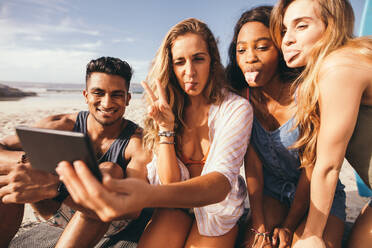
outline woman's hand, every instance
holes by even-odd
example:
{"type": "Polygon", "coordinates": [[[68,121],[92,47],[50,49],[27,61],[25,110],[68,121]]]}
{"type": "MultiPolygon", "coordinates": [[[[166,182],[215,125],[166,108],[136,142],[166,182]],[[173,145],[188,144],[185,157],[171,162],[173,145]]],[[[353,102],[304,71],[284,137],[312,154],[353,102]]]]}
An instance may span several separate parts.
{"type": "Polygon", "coordinates": [[[142,210],[146,205],[148,198],[151,194],[150,189],[150,185],[143,181],[138,179],[114,179],[105,173],[103,176],[103,180],[102,184],[94,177],[84,162],[80,161],[75,161],[72,165],[65,161],[61,161],[56,170],[60,176],[60,180],[64,182],[73,200],[78,204],[95,211],[101,220],[107,222],[142,210]]]}
{"type": "Polygon", "coordinates": [[[255,234],[257,235],[254,238],[254,242],[251,247],[254,248],[271,248],[273,247],[271,243],[270,236],[268,235],[263,236],[255,234]]]}
{"type": "Polygon", "coordinates": [[[293,236],[293,232],[288,228],[282,227],[278,227],[274,229],[272,238],[272,242],[274,247],[284,248],[288,248],[291,247],[292,240],[293,236]]]}
{"type": "Polygon", "coordinates": [[[271,236],[269,231],[266,231],[266,229],[264,225],[260,225],[258,228],[254,228],[255,225],[252,226],[254,227],[247,231],[243,245],[240,247],[253,248],[272,248],[271,236]]]}
{"type": "Polygon", "coordinates": [[[159,98],[156,97],[154,93],[145,81],[142,81],[141,84],[145,90],[151,101],[148,111],[148,114],[158,125],[161,131],[174,131],[174,122],[175,118],[166,96],[165,89],[161,84],[159,80],[156,80],[156,87],[159,94],[159,98]]]}

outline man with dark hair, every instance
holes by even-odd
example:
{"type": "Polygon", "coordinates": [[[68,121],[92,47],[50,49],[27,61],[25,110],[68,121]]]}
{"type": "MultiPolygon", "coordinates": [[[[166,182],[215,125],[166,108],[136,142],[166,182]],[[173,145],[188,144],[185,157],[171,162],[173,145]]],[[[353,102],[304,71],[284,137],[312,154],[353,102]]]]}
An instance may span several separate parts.
{"type": "MultiPolygon", "coordinates": [[[[102,175],[108,174],[113,177],[136,177],[146,180],[146,165],[151,159],[151,154],[142,147],[141,129],[134,123],[123,117],[132,95],[128,92],[132,74],[132,70],[128,63],[119,59],[110,57],[101,57],[88,63],[86,73],[86,88],[83,92],[89,111],[82,111],[78,113],[54,115],[46,118],[36,123],[35,127],[82,132],[88,134],[94,147],[102,175]]],[[[91,212],[74,203],[56,175],[33,169],[31,165],[22,160],[24,153],[17,136],[9,136],[0,141],[0,200],[0,247],[7,247],[9,243],[19,228],[23,215],[24,203],[30,203],[39,216],[45,219],[50,219],[55,226],[66,228],[56,246],[63,247],[70,246],[75,244],[81,247],[90,247],[97,243],[104,234],[114,234],[125,228],[130,221],[125,219],[107,224],[102,222],[91,212]]],[[[125,218],[138,217],[138,213],[134,215],[125,218]]]]}
{"type": "Polygon", "coordinates": [[[132,76],[133,72],[132,69],[128,63],[117,58],[109,57],[101,57],[95,60],[91,60],[87,65],[86,72],[86,84],[92,73],[97,72],[105,73],[111,75],[117,75],[122,77],[126,82],[128,89],[129,89],[132,76]]]}

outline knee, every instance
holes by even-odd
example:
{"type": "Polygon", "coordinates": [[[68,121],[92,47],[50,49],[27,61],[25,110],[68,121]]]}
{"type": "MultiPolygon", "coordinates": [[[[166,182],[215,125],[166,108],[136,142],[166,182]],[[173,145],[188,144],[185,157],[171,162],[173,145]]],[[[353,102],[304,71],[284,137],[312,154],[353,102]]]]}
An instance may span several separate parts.
{"type": "Polygon", "coordinates": [[[99,163],[99,167],[100,171],[103,175],[106,174],[110,175],[112,178],[122,178],[124,177],[124,173],[122,168],[117,164],[112,162],[104,162],[100,164],[99,163]]]}
{"type": "Polygon", "coordinates": [[[22,219],[23,218],[24,208],[24,204],[5,204],[0,201],[0,215],[6,217],[16,217],[17,219],[20,218],[22,219]]]}
{"type": "Polygon", "coordinates": [[[158,209],[156,209],[152,217],[152,221],[156,222],[157,223],[167,223],[171,226],[171,223],[179,223],[180,226],[182,222],[183,223],[188,223],[192,218],[184,211],[180,209],[162,208],[158,209]]]}
{"type": "Polygon", "coordinates": [[[339,218],[335,216],[331,215],[330,215],[327,222],[323,236],[323,238],[327,248],[341,248],[342,246],[342,238],[344,231],[344,221],[339,218]]]}
{"type": "Polygon", "coordinates": [[[162,209],[158,209],[154,210],[156,211],[154,216],[161,216],[162,219],[169,219],[171,220],[177,217],[178,216],[182,216],[186,213],[181,212],[183,211],[179,209],[165,208],[160,208],[162,209]]]}

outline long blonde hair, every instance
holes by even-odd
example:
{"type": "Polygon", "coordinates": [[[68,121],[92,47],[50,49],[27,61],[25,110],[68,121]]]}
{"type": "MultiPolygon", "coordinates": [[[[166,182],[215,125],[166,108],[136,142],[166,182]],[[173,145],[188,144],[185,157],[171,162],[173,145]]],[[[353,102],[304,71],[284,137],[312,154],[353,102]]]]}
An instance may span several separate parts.
{"type": "MultiPolygon", "coordinates": [[[[188,100],[187,94],[182,89],[179,85],[173,70],[173,66],[171,49],[173,44],[177,37],[190,33],[200,35],[207,44],[209,55],[211,59],[209,77],[208,81],[202,93],[209,104],[218,104],[222,102],[224,97],[224,93],[223,88],[227,87],[223,65],[221,63],[217,43],[211,31],[206,24],[195,18],[190,18],[180,22],[171,28],[166,35],[161,45],[158,50],[147,77],[147,80],[150,84],[151,89],[155,92],[156,87],[155,80],[159,79],[161,83],[165,88],[169,103],[175,117],[176,147],[176,151],[179,151],[179,144],[181,144],[181,135],[186,125],[184,119],[184,110],[188,100]]],[[[144,122],[145,126],[144,143],[147,148],[152,150],[156,147],[159,139],[157,135],[159,128],[151,118],[147,117],[144,122]]]]}
{"type": "MultiPolygon", "coordinates": [[[[318,14],[326,27],[324,33],[320,39],[314,46],[304,69],[293,85],[297,89],[296,98],[301,100],[298,100],[295,127],[300,127],[300,135],[293,147],[299,149],[301,165],[303,167],[314,165],[316,160],[316,147],[320,124],[319,100],[318,77],[322,63],[329,54],[347,43],[353,37],[354,15],[351,5],[348,0],[314,0],[318,5],[318,14]]],[[[283,37],[282,33],[283,27],[283,20],[285,12],[290,3],[296,0],[280,0],[274,8],[271,17],[271,32],[275,43],[281,47],[283,37]]]]}

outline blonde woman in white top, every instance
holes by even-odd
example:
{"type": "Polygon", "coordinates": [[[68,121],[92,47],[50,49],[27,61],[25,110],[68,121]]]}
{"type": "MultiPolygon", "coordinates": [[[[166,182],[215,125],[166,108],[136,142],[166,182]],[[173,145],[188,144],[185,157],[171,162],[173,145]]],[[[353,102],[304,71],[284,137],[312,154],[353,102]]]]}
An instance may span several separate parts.
{"type": "Polygon", "coordinates": [[[253,115],[251,106],[248,101],[227,90],[223,68],[221,64],[216,42],[209,28],[197,19],[187,19],[175,25],[168,33],[159,49],[148,77],[149,86],[143,83],[150,100],[149,117],[145,122],[144,144],[155,152],[153,160],[148,166],[148,176],[151,186],[136,180],[118,180],[107,178],[103,179],[104,188],[91,177],[85,166],[78,162],[74,163],[76,172],[66,163],[61,163],[58,169],[74,200],[94,210],[103,221],[116,218],[132,211],[147,207],[162,207],[168,209],[158,209],[142,237],[138,247],[233,247],[237,234],[237,222],[243,212],[243,203],[246,196],[246,189],[239,172],[249,140],[253,115]]]}

